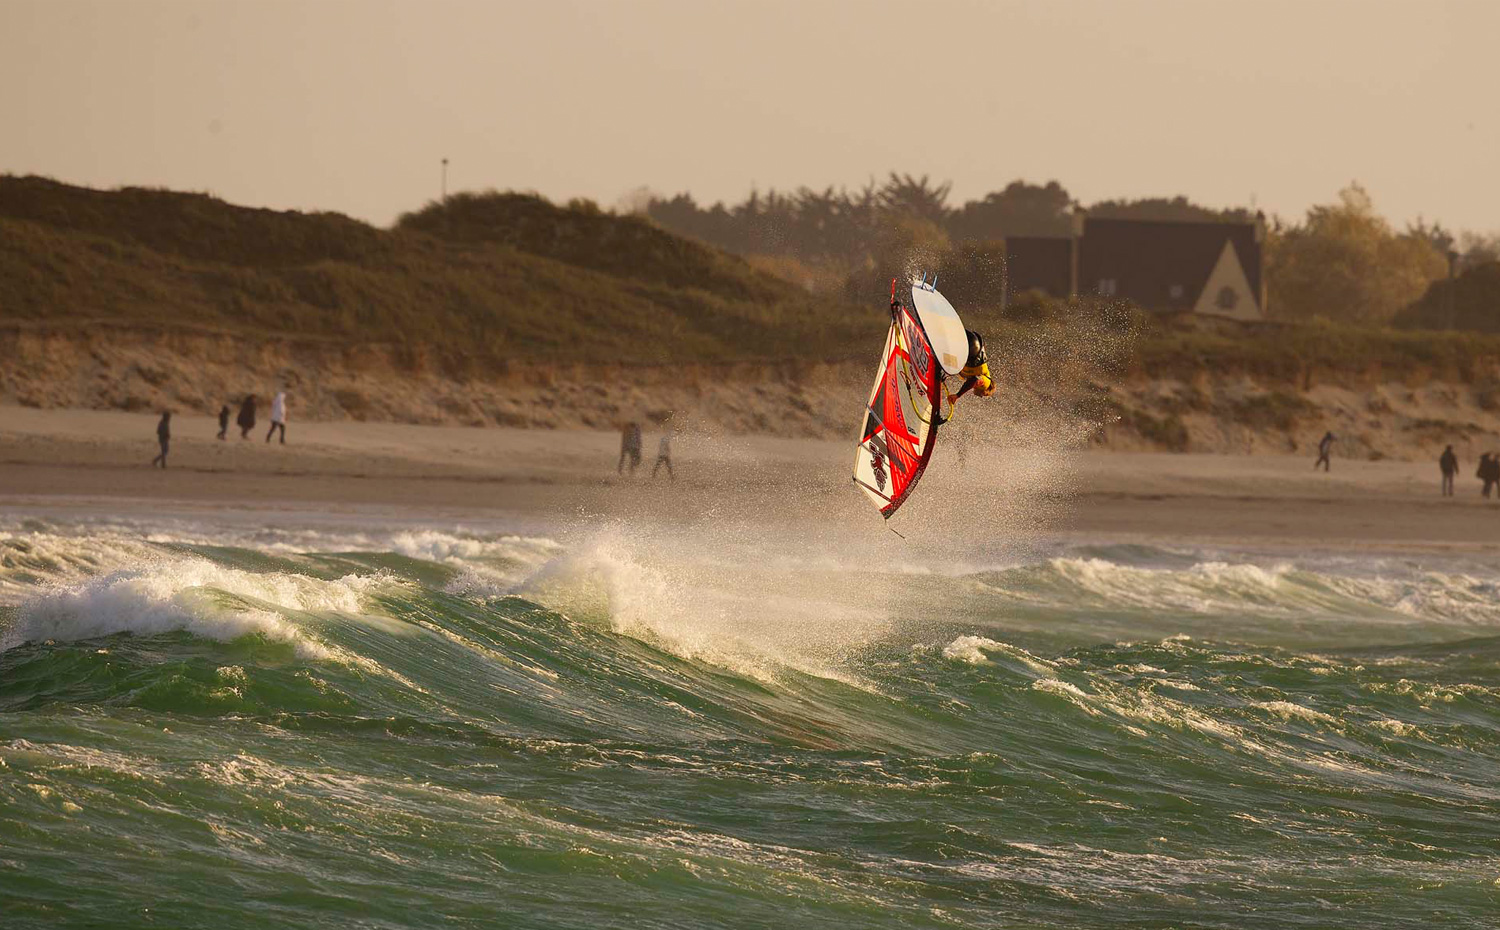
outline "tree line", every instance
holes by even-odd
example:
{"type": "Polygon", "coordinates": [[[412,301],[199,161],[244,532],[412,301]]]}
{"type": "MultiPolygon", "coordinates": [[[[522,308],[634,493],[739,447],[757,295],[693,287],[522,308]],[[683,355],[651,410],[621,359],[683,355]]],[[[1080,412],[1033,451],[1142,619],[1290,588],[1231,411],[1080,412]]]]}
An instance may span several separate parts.
{"type": "MultiPolygon", "coordinates": [[[[891,173],[883,183],[872,181],[857,189],[838,188],[753,191],[739,204],[702,206],[688,193],[645,197],[644,212],[663,227],[739,254],[794,257],[809,262],[833,261],[853,263],[868,259],[895,230],[950,242],[998,241],[1008,236],[1068,236],[1074,210],[1080,205],[1057,180],[1039,185],[1017,180],[1000,190],[957,206],[949,206],[950,183],[935,183],[928,177],[891,173]]],[[[1146,219],[1211,220],[1249,220],[1248,210],[1218,210],[1198,205],[1180,197],[1104,201],[1089,207],[1091,215],[1146,219]]]]}
{"type": "Polygon", "coordinates": [[[1500,261],[1500,235],[1463,234],[1457,237],[1439,225],[1419,220],[1400,231],[1378,213],[1368,192],[1356,182],[1340,191],[1336,202],[1311,206],[1301,223],[1273,222],[1267,239],[1266,274],[1271,314],[1284,319],[1325,318],[1352,322],[1438,329],[1466,328],[1500,331],[1500,289],[1481,295],[1500,261]],[[1475,311],[1459,315],[1442,293],[1460,286],[1468,297],[1464,305],[1475,311]],[[1486,312],[1478,312],[1478,305],[1488,305],[1486,312]]]}
{"type": "MultiPolygon", "coordinates": [[[[856,189],[838,188],[753,191],[741,203],[701,205],[689,194],[643,196],[638,208],[662,227],[741,255],[811,288],[839,289],[855,299],[867,299],[891,270],[917,259],[923,267],[948,269],[950,283],[967,291],[963,298],[981,303],[999,298],[1003,261],[1002,240],[1010,236],[1069,236],[1074,212],[1083,206],[1056,180],[1039,185],[1019,180],[977,199],[950,206],[951,184],[894,172],[883,182],[872,181],[856,189]]],[[[1369,193],[1356,183],[1339,192],[1336,201],[1311,207],[1301,220],[1270,219],[1264,248],[1270,314],[1283,319],[1323,318],[1364,323],[1500,331],[1500,292],[1490,290],[1500,271],[1486,267],[1500,260],[1500,234],[1454,233],[1422,220],[1398,230],[1377,212],[1369,193]],[[1449,288],[1463,295],[1461,301],[1446,295],[1449,288]]],[[[1247,222],[1255,217],[1248,209],[1212,209],[1179,196],[1099,201],[1087,207],[1089,216],[1174,221],[1247,222]]]]}

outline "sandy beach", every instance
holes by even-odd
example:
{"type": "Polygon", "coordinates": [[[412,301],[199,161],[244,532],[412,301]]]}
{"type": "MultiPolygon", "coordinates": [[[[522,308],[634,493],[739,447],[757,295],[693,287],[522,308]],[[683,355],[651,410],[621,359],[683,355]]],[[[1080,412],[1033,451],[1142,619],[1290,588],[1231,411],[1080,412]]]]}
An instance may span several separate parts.
{"type": "MultiPolygon", "coordinates": [[[[155,453],[154,416],[132,413],[0,407],[0,506],[14,512],[57,511],[111,513],[144,510],[361,513],[416,513],[433,518],[525,517],[539,522],[575,514],[681,516],[712,506],[745,518],[773,519],[786,513],[858,513],[862,502],[845,480],[846,443],[684,433],[674,442],[675,481],[650,476],[658,433],[648,432],[641,467],[634,477],[617,475],[619,436],[604,431],[507,429],[384,424],[291,422],[288,445],[265,443],[262,423],[248,440],[216,441],[217,424],[206,417],[174,417],[171,467],[164,472],[146,465],[155,453]]],[[[1496,548],[1500,541],[1500,504],[1483,500],[1466,462],[1454,499],[1440,497],[1436,464],[1335,460],[1332,473],[1314,472],[1307,457],[1111,453],[1057,450],[1039,458],[1034,447],[1008,461],[1007,450],[983,450],[988,468],[955,480],[955,462],[935,459],[923,490],[931,496],[980,493],[1001,486],[1025,532],[1151,540],[1248,541],[1269,545],[1496,548]]],[[[921,519],[915,507],[897,518],[921,519]]]]}

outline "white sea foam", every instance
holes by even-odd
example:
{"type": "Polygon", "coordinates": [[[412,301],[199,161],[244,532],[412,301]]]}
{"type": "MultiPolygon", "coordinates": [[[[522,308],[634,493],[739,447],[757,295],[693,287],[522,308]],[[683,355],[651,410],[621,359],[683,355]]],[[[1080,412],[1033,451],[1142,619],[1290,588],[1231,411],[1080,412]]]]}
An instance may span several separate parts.
{"type": "Polygon", "coordinates": [[[1202,690],[1200,687],[1187,681],[1183,680],[1167,678],[1160,678],[1153,681],[1155,685],[1182,691],[1198,691],[1202,690]]]}
{"type": "Polygon", "coordinates": [[[1113,605],[1172,610],[1193,613],[1222,613],[1225,609],[1276,608],[1291,599],[1284,582],[1292,567],[1284,564],[1268,568],[1250,564],[1203,562],[1185,570],[1148,568],[1120,564],[1096,558],[1053,558],[1048,565],[1061,578],[1082,591],[1113,605]]]}
{"type": "Polygon", "coordinates": [[[1020,647],[977,635],[967,634],[955,638],[942,649],[944,657],[974,664],[990,662],[989,654],[999,654],[1023,665],[1039,675],[1044,676],[1054,675],[1059,667],[1058,663],[1040,658],[1020,647]]]}
{"type": "Polygon", "coordinates": [[[980,664],[988,661],[986,650],[998,650],[1003,648],[1002,644],[982,636],[964,635],[958,637],[943,648],[943,654],[946,658],[958,660],[974,664],[980,664]]]}
{"type": "Polygon", "coordinates": [[[0,534],[0,603],[16,604],[33,595],[39,585],[76,581],[132,564],[153,561],[161,555],[160,550],[139,537],[61,535],[47,532],[29,532],[19,535],[0,534]]]}
{"type": "Polygon", "coordinates": [[[1074,611],[1086,608],[1128,610],[1206,618],[1251,617],[1265,621],[1334,623],[1347,621],[1405,626],[1416,622],[1500,627],[1500,582],[1464,572],[1421,571],[1399,562],[1317,559],[1310,566],[1281,561],[1263,563],[1214,558],[1184,567],[1139,566],[1095,557],[1056,556],[1027,567],[985,573],[975,584],[1004,603],[1074,611]]]}
{"type": "Polygon", "coordinates": [[[212,524],[176,519],[141,521],[106,519],[76,523],[0,520],[0,597],[28,583],[65,580],[134,566],[160,555],[170,546],[205,546],[238,547],[276,555],[336,552],[392,553],[461,567],[470,563],[490,567],[509,562],[535,566],[556,554],[561,544],[545,537],[508,534],[499,535],[470,532],[461,527],[380,529],[336,526],[325,528],[248,526],[237,523],[212,524]]]}
{"type": "Polygon", "coordinates": [[[1379,718],[1371,721],[1371,725],[1388,731],[1403,738],[1409,737],[1426,738],[1422,730],[1416,726],[1391,718],[1379,718]]]}
{"type": "Polygon", "coordinates": [[[561,544],[548,538],[519,536],[482,537],[459,535],[429,529],[397,532],[381,542],[389,546],[389,550],[412,558],[457,565],[476,563],[518,562],[533,567],[556,555],[562,548],[561,544]]]}
{"type": "Polygon", "coordinates": [[[281,611],[338,613],[356,615],[364,611],[369,590],[384,578],[349,576],[331,581],[285,573],[253,573],[220,566],[203,559],[158,559],[149,567],[117,571],[79,582],[53,587],[20,604],[14,626],[0,634],[0,651],[25,643],[48,640],[77,641],[126,632],[142,635],[181,631],[226,642],[252,633],[292,644],[304,657],[322,659],[332,656],[331,648],[284,616],[281,611]]]}
{"type": "Polygon", "coordinates": [[[1278,701],[1257,702],[1254,706],[1289,721],[1294,719],[1326,726],[1337,726],[1337,722],[1331,715],[1291,702],[1282,700],[1278,701]]]}

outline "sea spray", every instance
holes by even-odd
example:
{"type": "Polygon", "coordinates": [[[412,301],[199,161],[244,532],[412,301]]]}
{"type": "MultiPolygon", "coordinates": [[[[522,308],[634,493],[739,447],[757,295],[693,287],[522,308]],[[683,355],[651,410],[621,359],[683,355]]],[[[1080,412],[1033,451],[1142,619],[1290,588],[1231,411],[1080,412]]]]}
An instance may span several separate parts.
{"type": "Polygon", "coordinates": [[[746,674],[768,677],[783,667],[826,677],[847,677],[838,660],[853,646],[879,638],[889,621],[881,597],[886,590],[874,573],[866,586],[851,584],[847,577],[815,565],[799,569],[788,563],[784,552],[756,558],[743,534],[727,534],[710,525],[664,527],[616,522],[581,535],[564,555],[543,566],[513,592],[574,616],[598,619],[619,633],[646,638],[680,656],[720,663],[746,674]]]}

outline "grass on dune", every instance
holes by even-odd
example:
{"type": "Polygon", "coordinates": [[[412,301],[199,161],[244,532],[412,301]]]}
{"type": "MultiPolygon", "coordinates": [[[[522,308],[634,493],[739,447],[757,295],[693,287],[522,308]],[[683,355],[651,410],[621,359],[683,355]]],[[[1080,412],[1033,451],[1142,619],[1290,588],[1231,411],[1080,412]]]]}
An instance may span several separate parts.
{"type": "MultiPolygon", "coordinates": [[[[651,364],[868,358],[877,349],[887,318],[881,307],[851,305],[845,298],[813,295],[733,255],[665,231],[644,218],[609,214],[583,201],[563,208],[526,194],[461,194],[404,216],[387,230],[340,215],[238,207],[204,194],[137,188],[102,192],[35,177],[0,176],[0,322],[205,329],[247,336],[391,345],[438,361],[454,373],[478,373],[514,362],[651,364]]],[[[1248,327],[1174,324],[1128,310],[1122,339],[1118,319],[1102,322],[1087,306],[1054,302],[1029,308],[1025,301],[1001,315],[965,307],[992,342],[1084,344],[1106,329],[1121,351],[1108,366],[1157,378],[1235,372],[1300,389],[1327,375],[1476,382],[1494,378],[1500,367],[1500,335],[1389,329],[1317,321],[1248,327]]],[[[1268,409],[1255,414],[1280,420],[1288,412],[1268,409]]]]}
{"type": "Polygon", "coordinates": [[[399,345],[466,367],[521,361],[654,363],[846,357],[879,335],[884,315],[816,298],[733,257],[661,231],[644,219],[559,207],[527,195],[465,195],[405,217],[391,230],[378,229],[336,214],[306,214],[242,208],[199,194],[137,189],[100,192],[36,178],[0,177],[0,318],[56,324],[97,322],[206,328],[236,333],[399,345]]]}

